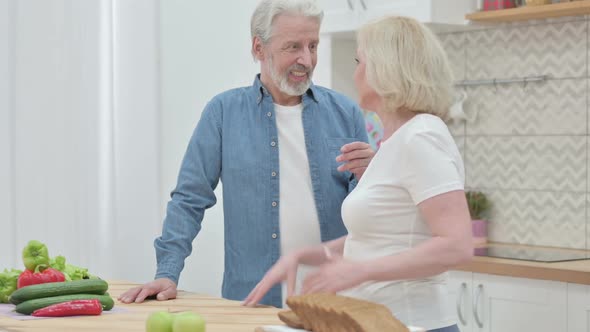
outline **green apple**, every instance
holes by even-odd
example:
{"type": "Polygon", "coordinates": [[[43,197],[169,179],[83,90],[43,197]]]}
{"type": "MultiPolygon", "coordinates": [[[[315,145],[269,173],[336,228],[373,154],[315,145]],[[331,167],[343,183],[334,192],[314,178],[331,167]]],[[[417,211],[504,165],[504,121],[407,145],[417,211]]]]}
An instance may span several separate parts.
{"type": "Polygon", "coordinates": [[[205,332],[205,320],[198,314],[190,311],[186,311],[175,314],[172,328],[173,332],[205,332]]]}
{"type": "Polygon", "coordinates": [[[174,317],[171,313],[164,311],[158,311],[160,312],[155,312],[151,314],[148,318],[146,322],[146,332],[173,332],[173,325],[174,317]]]}

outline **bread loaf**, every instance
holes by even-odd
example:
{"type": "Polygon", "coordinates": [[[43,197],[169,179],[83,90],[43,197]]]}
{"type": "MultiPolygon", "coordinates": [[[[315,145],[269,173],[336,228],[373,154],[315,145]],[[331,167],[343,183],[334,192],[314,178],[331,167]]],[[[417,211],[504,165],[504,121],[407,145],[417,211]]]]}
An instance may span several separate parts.
{"type": "Polygon", "coordinates": [[[287,304],[292,310],[283,311],[279,313],[279,319],[292,328],[303,328],[310,331],[317,332],[409,332],[409,329],[393,316],[388,308],[380,304],[339,295],[322,293],[288,297],[287,304]]]}

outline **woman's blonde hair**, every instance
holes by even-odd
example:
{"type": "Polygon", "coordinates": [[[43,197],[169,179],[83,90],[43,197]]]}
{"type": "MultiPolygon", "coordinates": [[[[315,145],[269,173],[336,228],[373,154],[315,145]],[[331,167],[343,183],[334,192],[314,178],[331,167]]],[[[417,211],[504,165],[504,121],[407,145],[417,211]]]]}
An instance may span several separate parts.
{"type": "Polygon", "coordinates": [[[428,113],[436,115],[444,119],[453,101],[453,77],[446,54],[435,35],[424,25],[411,18],[394,16],[383,18],[365,25],[358,30],[357,39],[359,50],[364,56],[366,60],[366,78],[368,83],[384,100],[384,111],[395,111],[399,109],[406,109],[411,111],[428,113]]]}

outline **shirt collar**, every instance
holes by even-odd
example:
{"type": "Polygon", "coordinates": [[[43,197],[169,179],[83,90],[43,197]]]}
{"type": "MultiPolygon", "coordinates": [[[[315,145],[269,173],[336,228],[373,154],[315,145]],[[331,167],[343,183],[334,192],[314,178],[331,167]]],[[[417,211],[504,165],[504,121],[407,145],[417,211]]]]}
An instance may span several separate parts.
{"type": "MultiPolygon", "coordinates": [[[[268,91],[263,85],[260,79],[260,74],[256,74],[253,84],[254,91],[256,92],[257,101],[258,105],[265,97],[272,98],[268,91]]],[[[310,98],[317,103],[319,100],[319,92],[316,86],[312,82],[309,89],[305,93],[304,100],[306,96],[312,97],[310,98]]]]}

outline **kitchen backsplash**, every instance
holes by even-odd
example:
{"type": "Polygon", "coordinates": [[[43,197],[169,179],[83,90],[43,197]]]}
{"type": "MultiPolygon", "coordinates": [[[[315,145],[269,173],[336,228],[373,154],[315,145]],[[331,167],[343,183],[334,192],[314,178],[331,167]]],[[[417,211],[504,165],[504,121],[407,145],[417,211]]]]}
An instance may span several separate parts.
{"type": "Polygon", "coordinates": [[[457,80],[472,80],[514,78],[529,76],[550,75],[550,79],[543,82],[485,85],[464,88],[468,97],[464,104],[467,121],[451,124],[451,130],[463,154],[466,168],[466,188],[486,192],[493,204],[488,234],[490,241],[590,249],[589,214],[590,205],[589,168],[589,111],[588,102],[590,95],[588,70],[589,48],[589,17],[565,18],[496,25],[463,32],[438,34],[450,58],[457,80]]]}

